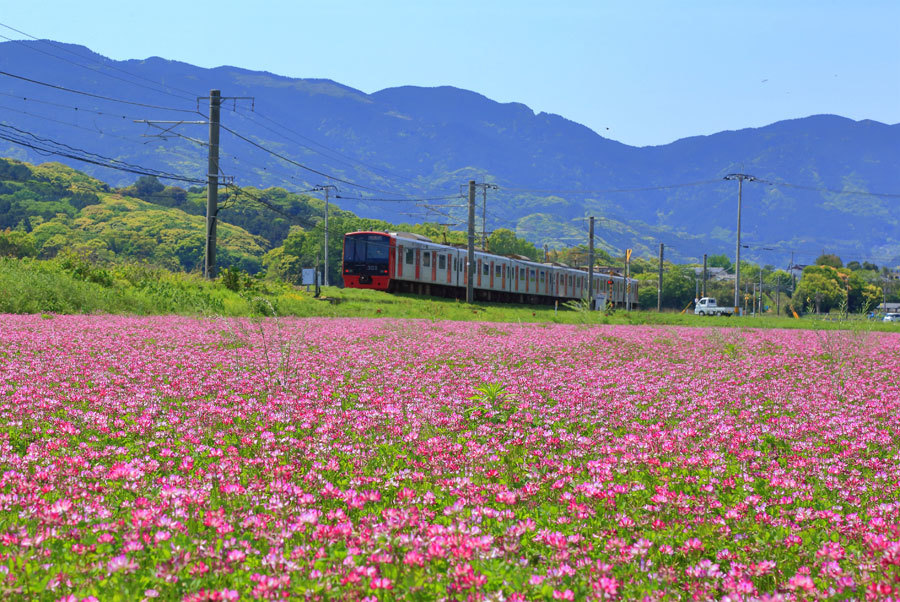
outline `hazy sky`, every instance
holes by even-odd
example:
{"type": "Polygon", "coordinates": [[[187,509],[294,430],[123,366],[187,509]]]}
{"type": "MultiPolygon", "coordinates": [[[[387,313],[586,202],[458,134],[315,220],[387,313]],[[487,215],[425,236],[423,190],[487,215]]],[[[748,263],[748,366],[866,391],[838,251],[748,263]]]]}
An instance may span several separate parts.
{"type": "MultiPolygon", "coordinates": [[[[900,122],[900,3],[896,0],[737,1],[723,0],[616,1],[445,0],[259,0],[255,1],[159,0],[138,3],[106,0],[4,2],[0,22],[37,37],[84,45],[109,58],[124,59],[159,56],[207,67],[230,65],[295,77],[331,79],[366,92],[399,85],[452,86],[473,90],[500,102],[522,102],[536,111],[557,113],[613,139],[637,146],[663,144],[682,137],[764,125],[775,121],[821,113],[893,123],[900,122]]],[[[0,35],[17,40],[25,37],[0,26],[0,35]]]]}

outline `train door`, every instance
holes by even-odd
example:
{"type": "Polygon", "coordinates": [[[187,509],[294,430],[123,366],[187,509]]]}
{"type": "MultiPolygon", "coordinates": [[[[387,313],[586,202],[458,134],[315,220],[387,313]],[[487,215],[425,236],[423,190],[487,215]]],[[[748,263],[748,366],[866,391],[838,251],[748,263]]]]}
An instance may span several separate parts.
{"type": "Polygon", "coordinates": [[[417,248],[415,250],[415,279],[418,280],[421,278],[420,260],[421,258],[421,249],[417,248]]]}
{"type": "Polygon", "coordinates": [[[397,266],[396,270],[397,278],[402,278],[403,274],[404,254],[404,245],[397,245],[397,260],[396,262],[397,266]]]}
{"type": "Polygon", "coordinates": [[[438,269],[446,269],[446,280],[447,284],[452,284],[453,264],[451,254],[441,254],[441,264],[438,269]]]}

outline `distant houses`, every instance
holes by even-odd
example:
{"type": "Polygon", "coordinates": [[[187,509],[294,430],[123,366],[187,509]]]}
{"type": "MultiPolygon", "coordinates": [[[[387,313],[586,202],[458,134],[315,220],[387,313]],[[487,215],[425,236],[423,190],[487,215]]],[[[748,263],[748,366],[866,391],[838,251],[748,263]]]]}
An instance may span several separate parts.
{"type": "MultiPolygon", "coordinates": [[[[711,282],[734,282],[735,274],[729,274],[725,268],[721,267],[707,267],[707,280],[711,282]]],[[[703,275],[703,267],[694,267],[695,278],[702,279],[703,275]]]]}

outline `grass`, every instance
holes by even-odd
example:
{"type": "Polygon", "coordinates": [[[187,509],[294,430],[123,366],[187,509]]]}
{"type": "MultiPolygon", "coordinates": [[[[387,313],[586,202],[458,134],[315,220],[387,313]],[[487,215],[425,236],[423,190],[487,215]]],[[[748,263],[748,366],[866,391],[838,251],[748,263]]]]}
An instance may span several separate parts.
{"type": "Polygon", "coordinates": [[[388,294],[380,291],[324,287],[318,299],[306,290],[280,282],[245,278],[238,291],[226,288],[221,280],[209,282],[196,274],[175,273],[141,264],[126,264],[101,267],[70,257],[46,261],[0,258],[0,313],[98,313],[152,315],[166,314],[239,316],[268,315],[311,317],[401,318],[462,321],[580,324],[633,324],[744,328],[772,328],[834,330],[900,331],[900,325],[866,320],[861,316],[827,318],[808,316],[798,319],[773,315],[732,317],[696,316],[690,313],[643,311],[590,312],[561,305],[557,312],[553,307],[494,303],[467,304],[456,300],[405,294],[388,294]]]}

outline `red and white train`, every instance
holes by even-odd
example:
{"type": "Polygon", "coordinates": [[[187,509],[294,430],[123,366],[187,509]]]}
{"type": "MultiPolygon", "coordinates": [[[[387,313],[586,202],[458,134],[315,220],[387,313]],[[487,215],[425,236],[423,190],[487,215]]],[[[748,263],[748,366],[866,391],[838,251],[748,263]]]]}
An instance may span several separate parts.
{"type": "MultiPolygon", "coordinates": [[[[467,249],[434,243],[426,237],[414,234],[363,231],[345,234],[344,241],[342,271],[344,286],[448,297],[464,298],[468,274],[467,249]]],[[[481,251],[475,251],[474,293],[476,300],[527,303],[551,303],[556,300],[583,299],[587,297],[589,277],[588,271],[555,264],[541,263],[518,257],[503,256],[481,251]]],[[[615,306],[625,306],[626,295],[630,296],[632,307],[637,307],[638,293],[637,282],[615,274],[594,272],[594,299],[603,299],[615,306]]]]}

